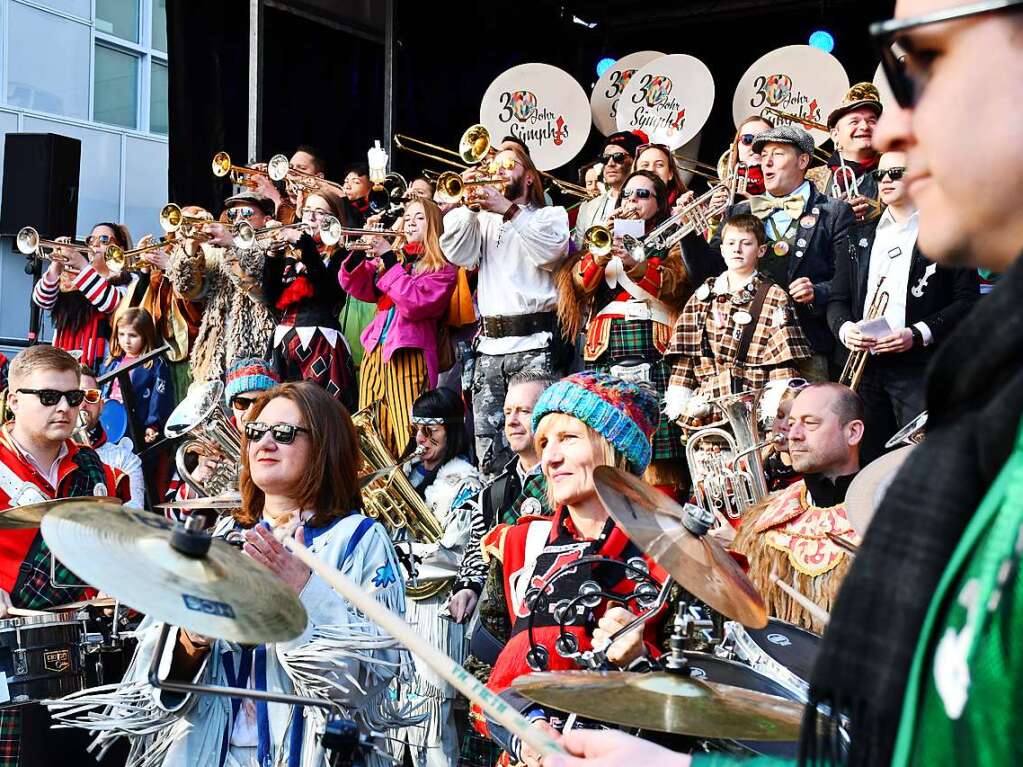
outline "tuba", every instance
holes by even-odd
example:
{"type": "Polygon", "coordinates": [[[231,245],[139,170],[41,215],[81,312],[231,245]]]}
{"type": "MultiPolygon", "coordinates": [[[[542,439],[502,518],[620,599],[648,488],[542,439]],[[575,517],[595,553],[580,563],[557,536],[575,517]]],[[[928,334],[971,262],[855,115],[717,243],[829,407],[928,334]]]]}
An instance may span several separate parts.
{"type": "Polygon", "coordinates": [[[766,476],[760,451],[772,442],[761,440],[755,414],[760,391],[749,391],[710,400],[723,414],[730,429],[726,430],[722,424],[696,430],[689,438],[686,445],[687,461],[697,505],[732,520],[740,518],[748,509],[768,495],[766,476]]]}
{"type": "Polygon", "coordinates": [[[241,458],[241,434],[230,418],[223,405],[224,387],[220,381],[212,381],[204,384],[193,384],[185,398],[174,410],[167,421],[164,431],[167,438],[190,437],[181,441],[175,454],[176,467],[184,482],[201,496],[217,496],[230,491],[238,491],[238,474],[241,458]],[[217,458],[219,462],[218,467],[208,479],[200,483],[193,479],[185,464],[184,458],[188,448],[196,448],[200,454],[217,458]]]}
{"type": "MultiPolygon", "coordinates": [[[[364,475],[385,470],[384,476],[372,479],[361,490],[365,514],[381,522],[392,535],[404,528],[412,540],[422,543],[435,543],[443,537],[443,528],[395,461],[379,432],[376,405],[371,405],[352,415],[365,465],[363,469],[364,475]]],[[[450,586],[451,578],[406,584],[406,596],[414,600],[424,600],[441,593],[450,586]]]]}

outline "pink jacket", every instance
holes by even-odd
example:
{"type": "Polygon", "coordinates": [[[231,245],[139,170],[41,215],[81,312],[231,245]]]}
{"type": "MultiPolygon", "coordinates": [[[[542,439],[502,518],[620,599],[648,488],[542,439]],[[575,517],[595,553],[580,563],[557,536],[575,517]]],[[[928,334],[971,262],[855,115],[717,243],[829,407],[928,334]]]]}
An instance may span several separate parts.
{"type": "MultiPolygon", "coordinates": [[[[422,274],[407,274],[398,263],[376,278],[376,260],[363,260],[352,273],[346,269],[344,263],[339,271],[339,282],[346,292],[360,300],[374,303],[385,294],[394,302],[395,315],[384,342],[384,361],[388,362],[396,350],[406,348],[418,349],[423,352],[428,372],[430,389],[436,388],[438,376],[437,333],[438,323],[446,314],[457,282],[457,267],[446,263],[440,271],[422,274]]],[[[361,333],[361,341],[368,355],[377,345],[385,327],[388,311],[378,310],[369,326],[361,333]]]]}

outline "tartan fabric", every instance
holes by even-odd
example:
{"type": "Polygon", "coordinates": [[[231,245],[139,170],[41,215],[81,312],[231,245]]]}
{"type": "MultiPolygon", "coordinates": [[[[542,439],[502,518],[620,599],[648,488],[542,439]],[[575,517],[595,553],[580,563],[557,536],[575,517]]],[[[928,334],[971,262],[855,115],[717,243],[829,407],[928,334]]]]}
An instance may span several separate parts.
{"type": "Polygon", "coordinates": [[[771,282],[745,360],[737,360],[743,327],[734,320],[739,311],[749,312],[755,295],[765,277],[758,273],[746,288],[736,293],[729,292],[723,276],[708,280],[688,302],[676,322],[666,359],[673,363],[670,384],[687,387],[709,397],[717,397],[750,389],[760,389],[769,381],[797,376],[796,361],[812,356],[809,344],[796,319],[794,307],[784,289],[771,282]]]}
{"type": "Polygon", "coordinates": [[[11,598],[15,604],[28,609],[44,609],[57,605],[78,601],[87,597],[86,592],[92,590],[85,588],[71,588],[60,585],[80,583],[79,579],[58,560],[54,564],[55,581],[50,580],[50,551],[40,533],[33,542],[28,554],[21,565],[19,577],[11,598]]]}
{"type": "MultiPolygon", "coordinates": [[[[651,381],[659,400],[663,400],[670,374],[669,364],[657,350],[654,340],[656,323],[648,321],[635,321],[612,319],[608,349],[594,361],[586,363],[586,368],[607,373],[611,372],[611,367],[627,360],[641,360],[651,364],[651,381]]],[[[682,458],[684,454],[681,428],[661,417],[653,436],[653,460],[682,458]]]]}
{"type": "Polygon", "coordinates": [[[20,760],[20,747],[22,723],[22,716],[20,708],[10,708],[8,709],[0,709],[0,767],[18,767],[20,760]]]}
{"type": "Polygon", "coordinates": [[[521,491],[511,506],[507,509],[502,511],[500,522],[507,524],[514,524],[524,514],[543,516],[552,516],[553,512],[548,505],[546,480],[541,470],[533,474],[527,476],[526,481],[521,491]],[[537,503],[533,503],[529,500],[534,499],[537,503]],[[527,504],[530,508],[523,508],[527,504]]]}

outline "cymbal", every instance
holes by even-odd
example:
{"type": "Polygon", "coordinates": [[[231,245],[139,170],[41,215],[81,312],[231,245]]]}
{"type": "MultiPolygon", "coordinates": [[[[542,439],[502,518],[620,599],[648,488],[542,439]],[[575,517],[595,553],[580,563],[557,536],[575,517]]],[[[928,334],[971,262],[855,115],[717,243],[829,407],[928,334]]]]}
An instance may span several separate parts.
{"type": "Polygon", "coordinates": [[[798,739],[803,710],[802,704],[760,692],[694,678],[681,673],[659,672],[651,673],[617,672],[564,671],[526,674],[515,680],[513,687],[528,698],[540,704],[600,721],[670,733],[713,738],[790,741],[798,739]]]}
{"type": "Polygon", "coordinates": [[[853,528],[862,539],[871,523],[874,515],[889,487],[907,458],[917,445],[911,444],[884,454],[865,466],[854,478],[847,489],[845,500],[846,513],[853,528]]]}
{"type": "Polygon", "coordinates": [[[193,632],[245,644],[273,643],[297,637],[307,625],[307,613],[295,593],[279,577],[222,540],[213,539],[208,552],[200,556],[185,555],[171,545],[173,530],[182,528],[155,514],[122,507],[116,509],[81,503],[79,499],[69,499],[62,501],[43,518],[42,535],[56,557],[83,580],[139,612],[163,622],[183,627],[193,632]]]}
{"type": "Polygon", "coordinates": [[[761,628],[767,625],[767,611],[763,599],[737,562],[710,535],[696,536],[682,525],[684,510],[670,498],[628,472],[603,465],[595,470],[594,477],[597,493],[608,512],[637,546],[649,555],[685,589],[719,613],[752,628],[761,628]]]}
{"type": "Polygon", "coordinates": [[[228,510],[242,508],[241,494],[237,492],[227,492],[220,495],[174,501],[155,505],[160,509],[177,509],[190,510],[199,509],[228,510]]]}
{"type": "MultiPolygon", "coordinates": [[[[0,511],[0,530],[38,528],[44,516],[69,499],[56,499],[37,503],[13,507],[0,511]]],[[[84,496],[73,500],[107,510],[118,509],[122,506],[120,499],[109,497],[84,496]]]]}
{"type": "Polygon", "coordinates": [[[92,599],[83,600],[76,602],[46,608],[47,612],[79,611],[88,608],[115,608],[117,600],[110,597],[97,597],[92,599]]]}

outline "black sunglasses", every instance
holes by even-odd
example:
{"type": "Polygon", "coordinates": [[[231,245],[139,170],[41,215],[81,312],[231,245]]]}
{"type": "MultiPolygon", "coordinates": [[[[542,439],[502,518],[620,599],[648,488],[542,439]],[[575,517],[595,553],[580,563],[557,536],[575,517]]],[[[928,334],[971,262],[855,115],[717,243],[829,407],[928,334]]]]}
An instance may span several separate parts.
{"type": "Polygon", "coordinates": [[[906,167],[902,166],[898,166],[884,169],[874,169],[874,175],[877,181],[880,182],[884,180],[887,175],[893,182],[902,179],[906,171],[906,167]]]}
{"type": "Polygon", "coordinates": [[[913,108],[918,101],[930,77],[929,63],[915,53],[912,39],[904,33],[917,28],[966,18],[990,12],[1021,9],[1023,0],[988,0],[911,18],[876,22],[870,26],[870,34],[879,53],[883,70],[897,103],[904,109],[913,108]],[[898,55],[892,47],[896,44],[904,51],[904,55],[898,55]]]}
{"type": "Polygon", "coordinates": [[[85,397],[85,392],[79,389],[67,391],[63,391],[52,389],[31,389],[19,388],[16,392],[36,395],[43,406],[49,407],[56,406],[62,397],[65,398],[69,406],[76,407],[80,405],[85,397]]]}
{"type": "Polygon", "coordinates": [[[240,395],[236,395],[231,400],[231,405],[234,410],[245,411],[256,401],[256,397],[248,397],[240,395]]]}
{"type": "Polygon", "coordinates": [[[748,146],[752,146],[756,134],[748,133],[739,135],[739,140],[743,145],[748,146]]]}
{"type": "Polygon", "coordinates": [[[620,197],[624,200],[628,200],[634,196],[638,199],[647,200],[654,194],[651,190],[644,188],[638,188],[631,190],[623,190],[620,197]]]}
{"type": "Polygon", "coordinates": [[[623,165],[626,159],[629,155],[623,152],[615,152],[607,155],[603,155],[603,160],[607,163],[614,163],[618,165],[623,165]]]}
{"type": "Polygon", "coordinates": [[[308,429],[291,424],[285,423],[268,424],[256,421],[246,423],[244,428],[246,437],[251,441],[258,442],[269,431],[273,440],[277,443],[283,445],[291,445],[299,432],[309,433],[308,429]]]}

